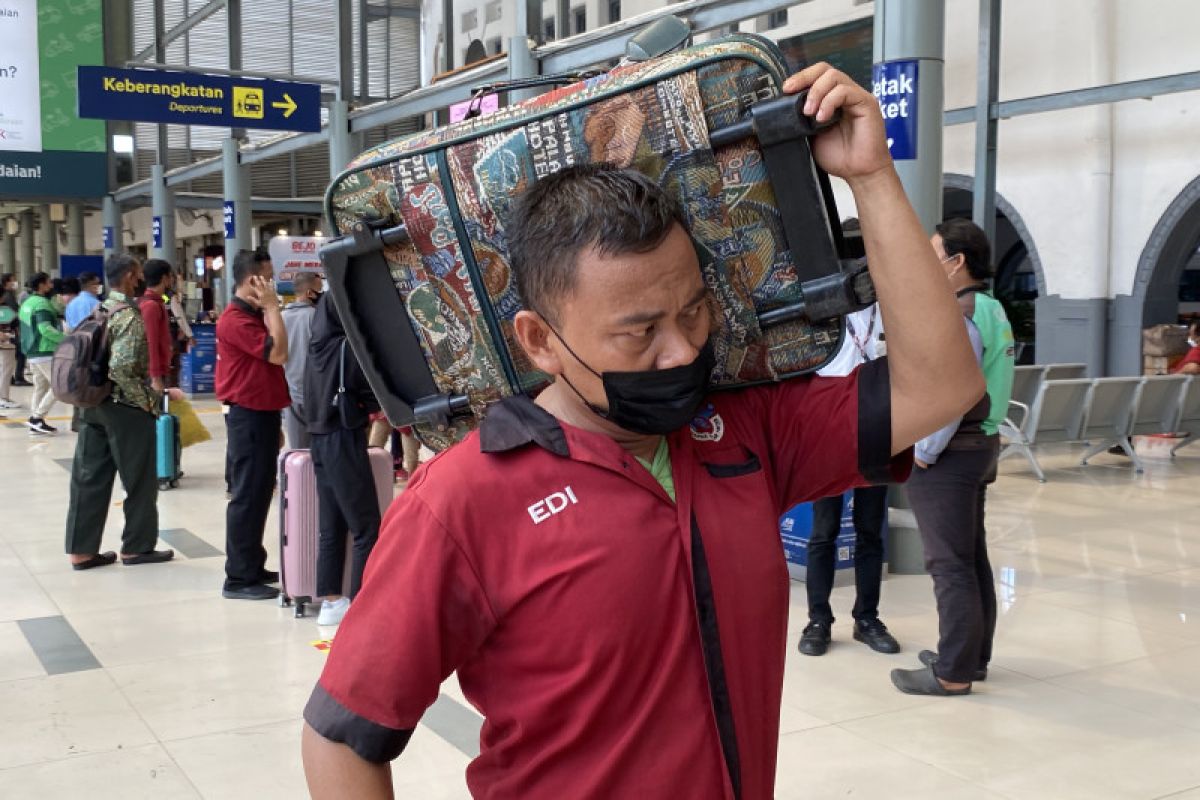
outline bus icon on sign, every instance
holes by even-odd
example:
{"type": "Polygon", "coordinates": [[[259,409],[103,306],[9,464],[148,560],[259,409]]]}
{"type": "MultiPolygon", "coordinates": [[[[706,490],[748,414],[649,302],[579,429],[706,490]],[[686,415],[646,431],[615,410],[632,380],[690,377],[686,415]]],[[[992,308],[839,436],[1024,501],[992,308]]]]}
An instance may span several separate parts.
{"type": "Polygon", "coordinates": [[[263,89],[255,87],[245,87],[233,86],[233,115],[240,118],[259,119],[264,119],[264,104],[263,89]]]}

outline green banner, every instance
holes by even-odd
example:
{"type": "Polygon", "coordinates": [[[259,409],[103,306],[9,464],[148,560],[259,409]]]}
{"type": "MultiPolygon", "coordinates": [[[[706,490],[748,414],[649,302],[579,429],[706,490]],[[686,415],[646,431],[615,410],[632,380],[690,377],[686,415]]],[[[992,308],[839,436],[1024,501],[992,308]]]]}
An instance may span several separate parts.
{"type": "Polygon", "coordinates": [[[98,65],[104,63],[102,7],[100,0],[42,0],[38,5],[38,37],[39,47],[42,131],[42,150],[47,151],[65,151],[105,152],[105,126],[102,121],[78,118],[76,110],[76,69],[78,65],[98,65]]]}

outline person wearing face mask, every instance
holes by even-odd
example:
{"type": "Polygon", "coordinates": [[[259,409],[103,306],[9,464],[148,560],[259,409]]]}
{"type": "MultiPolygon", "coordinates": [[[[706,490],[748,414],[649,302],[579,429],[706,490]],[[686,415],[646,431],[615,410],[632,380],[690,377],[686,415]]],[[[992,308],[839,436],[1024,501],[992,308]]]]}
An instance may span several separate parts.
{"type": "Polygon", "coordinates": [[[76,297],[67,304],[65,314],[66,325],[71,329],[77,328],[100,304],[99,296],[103,290],[103,285],[100,279],[94,272],[84,272],[79,275],[80,290],[76,297]]]}
{"type": "Polygon", "coordinates": [[[888,357],[868,362],[844,378],[807,377],[733,392],[709,392],[716,318],[697,254],[678,207],[651,178],[607,164],[575,165],[541,178],[516,198],[502,222],[512,274],[523,305],[511,324],[526,357],[552,381],[538,396],[514,395],[489,408],[479,430],[422,467],[387,514],[361,589],[347,614],[304,715],[303,751],[308,785],[314,799],[391,797],[390,761],[400,753],[451,671],[485,719],[479,754],[466,771],[472,796],[492,798],[661,797],[766,799],[773,796],[791,589],[779,535],[779,516],[790,506],[864,485],[903,479],[912,465],[911,445],[976,403],[985,390],[957,307],[889,158],[880,108],[870,93],[821,63],[788,80],[785,91],[809,90],[806,112],[825,122],[840,108],[841,118],[812,141],[817,163],[848,182],[855,196],[888,339],[888,357]]]}
{"type": "Polygon", "coordinates": [[[64,337],[59,313],[52,301],[53,283],[48,273],[40,272],[32,276],[27,284],[31,294],[22,304],[19,312],[21,344],[34,379],[34,387],[30,407],[30,416],[26,424],[34,435],[54,435],[58,430],[45,421],[45,417],[55,404],[55,398],[51,390],[51,367],[54,351],[64,337]]]}
{"type": "Polygon", "coordinates": [[[970,694],[973,682],[986,680],[997,618],[994,580],[987,549],[985,512],[987,486],[995,481],[999,447],[998,427],[1010,400],[1014,370],[1014,342],[1011,327],[1002,306],[988,291],[991,247],[983,230],[970,221],[955,218],[938,225],[931,242],[957,296],[976,355],[987,383],[987,395],[959,419],[916,444],[915,469],[906,491],[922,537],[926,568],[933,580],[939,621],[938,649],[919,652],[920,669],[894,670],[890,676],[895,687],[907,694],[943,696],[970,694]]]}
{"type": "Polygon", "coordinates": [[[1200,375],[1200,319],[1196,319],[1190,323],[1188,331],[1188,341],[1190,349],[1178,363],[1171,370],[1172,374],[1200,375]]]}
{"type": "Polygon", "coordinates": [[[307,449],[312,445],[307,425],[309,420],[305,410],[304,376],[309,354],[309,343],[312,337],[312,325],[317,303],[322,294],[321,277],[314,273],[298,273],[293,280],[293,291],[296,299],[284,308],[282,314],[288,341],[288,360],[285,369],[291,404],[283,413],[283,422],[287,446],[291,449],[307,449]]]}

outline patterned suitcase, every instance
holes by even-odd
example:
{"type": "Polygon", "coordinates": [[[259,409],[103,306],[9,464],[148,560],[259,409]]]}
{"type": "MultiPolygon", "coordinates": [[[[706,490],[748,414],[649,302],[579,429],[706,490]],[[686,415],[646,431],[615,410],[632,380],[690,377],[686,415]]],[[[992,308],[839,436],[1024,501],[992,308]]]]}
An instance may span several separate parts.
{"type": "MultiPolygon", "coordinates": [[[[278,477],[281,502],[279,517],[280,523],[281,605],[295,604],[295,617],[304,617],[306,605],[316,599],[318,540],[318,501],[314,467],[310,450],[288,450],[279,456],[278,477]]],[[[394,477],[392,455],[384,448],[369,448],[368,452],[375,481],[381,516],[394,499],[394,477]]],[[[351,540],[348,535],[346,569],[343,585],[349,584],[351,540]]]]}
{"type": "Polygon", "coordinates": [[[803,96],[781,96],[785,65],[776,45],[759,36],[738,35],[597,75],[488,116],[471,119],[376,147],[357,158],[328,188],[327,213],[340,237],[321,252],[330,286],[351,343],[384,410],[395,426],[414,424],[426,443],[435,449],[455,442],[473,427],[489,404],[514,393],[536,391],[547,379],[533,368],[513,336],[512,320],[521,307],[506,256],[504,220],[512,199],[542,176],[577,162],[606,161],[651,175],[678,200],[721,312],[712,338],[717,361],[712,377],[715,388],[731,388],[782,379],[816,370],[837,352],[842,336],[842,315],[874,301],[864,267],[849,268],[827,176],[815,166],[807,140],[821,127],[801,113],[803,96]]]}

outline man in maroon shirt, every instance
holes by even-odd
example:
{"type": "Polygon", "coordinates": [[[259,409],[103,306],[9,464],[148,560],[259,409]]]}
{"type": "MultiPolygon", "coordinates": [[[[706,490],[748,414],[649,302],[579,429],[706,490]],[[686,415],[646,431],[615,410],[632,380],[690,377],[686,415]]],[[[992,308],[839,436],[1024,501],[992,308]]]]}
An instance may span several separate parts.
{"type": "Polygon", "coordinates": [[[272,263],[265,253],[244,251],[235,256],[232,271],[236,294],[217,322],[217,360],[215,386],[218,399],[230,407],[227,418],[227,470],[230,481],[230,495],[226,519],[226,578],[222,596],[231,599],[261,600],[278,597],[278,589],[268,585],[278,580],[278,574],[265,569],[267,555],[262,543],[276,479],[276,462],[280,446],[281,410],[290,404],[283,366],[288,356],[287,337],[274,284],[272,263]]]}
{"type": "Polygon", "coordinates": [[[446,677],[456,670],[466,698],[485,715],[480,754],[466,772],[472,795],[483,798],[663,798],[764,800],[773,796],[790,588],[778,530],[779,513],[792,504],[907,475],[911,444],[970,407],[985,391],[957,306],[890,161],[878,102],[846,77],[822,63],[790,79],[785,90],[811,89],[806,112],[826,121],[840,108],[842,119],[814,141],[814,156],[826,170],[850,182],[889,339],[889,354],[842,378],[807,378],[735,392],[705,394],[712,361],[708,294],[693,245],[672,202],[646,177],[605,166],[572,167],[538,181],[516,204],[505,231],[523,306],[515,321],[517,336],[532,361],[555,381],[536,398],[512,397],[491,409],[480,430],[418,471],[385,519],[362,589],[340,628],[324,672],[305,710],[304,755],[310,790],[315,798],[391,798],[390,761],[400,753],[446,677]]]}
{"type": "Polygon", "coordinates": [[[171,288],[173,277],[170,263],[161,259],[151,259],[146,261],[143,268],[146,288],[138,304],[145,324],[150,359],[149,372],[153,388],[160,393],[165,391],[171,371],[171,362],[173,354],[173,345],[165,295],[171,288]]]}
{"type": "Polygon", "coordinates": [[[1172,374],[1200,375],[1200,320],[1193,320],[1190,324],[1188,330],[1188,341],[1190,349],[1181,360],[1172,369],[1172,374]]]}

